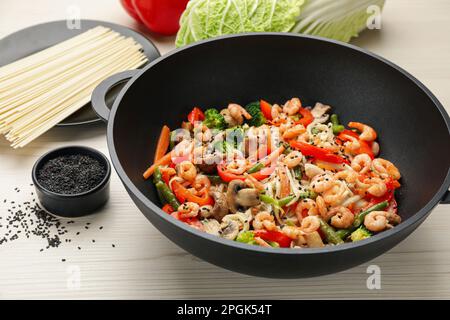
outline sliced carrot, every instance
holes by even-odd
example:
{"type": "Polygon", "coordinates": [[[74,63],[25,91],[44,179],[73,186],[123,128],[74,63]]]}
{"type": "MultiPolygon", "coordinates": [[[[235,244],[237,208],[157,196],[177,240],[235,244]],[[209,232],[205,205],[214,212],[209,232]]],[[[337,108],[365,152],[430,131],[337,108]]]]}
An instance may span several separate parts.
{"type": "Polygon", "coordinates": [[[152,176],[157,166],[164,165],[169,165],[171,162],[172,155],[170,151],[169,153],[168,153],[158,160],[151,166],[145,171],[143,175],[144,179],[147,179],[152,176]]]}
{"type": "Polygon", "coordinates": [[[170,140],[170,130],[168,126],[164,125],[161,131],[158,141],[156,149],[154,158],[154,162],[156,162],[164,156],[167,152],[169,146],[170,140]]]}
{"type": "Polygon", "coordinates": [[[287,197],[291,193],[289,180],[286,173],[285,169],[282,166],[278,171],[278,175],[280,179],[281,188],[280,193],[281,198],[287,197]]]}

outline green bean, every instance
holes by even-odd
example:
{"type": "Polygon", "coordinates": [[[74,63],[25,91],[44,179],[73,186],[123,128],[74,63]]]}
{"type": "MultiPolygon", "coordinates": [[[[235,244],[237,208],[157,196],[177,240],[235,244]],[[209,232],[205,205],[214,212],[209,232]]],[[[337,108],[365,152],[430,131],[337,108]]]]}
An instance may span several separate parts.
{"type": "Polygon", "coordinates": [[[281,207],[288,205],[294,198],[295,200],[295,196],[293,195],[289,196],[288,196],[279,200],[278,201],[278,205],[281,207]]]}
{"type": "Polygon", "coordinates": [[[330,120],[332,124],[332,129],[334,134],[336,135],[345,130],[345,127],[339,123],[339,120],[337,114],[332,114],[330,120]]]}
{"type": "Polygon", "coordinates": [[[337,235],[335,230],[327,223],[323,220],[324,219],[319,218],[320,224],[320,229],[325,236],[328,242],[334,244],[339,244],[343,243],[343,240],[337,235]]]}
{"type": "Polygon", "coordinates": [[[264,164],[260,162],[258,162],[250,168],[247,172],[250,174],[255,173],[263,169],[264,168],[264,164]]]}
{"type": "Polygon", "coordinates": [[[261,201],[267,204],[275,206],[279,206],[277,200],[271,197],[264,194],[260,194],[259,197],[261,201]]]}
{"type": "Polygon", "coordinates": [[[344,229],[337,231],[338,236],[342,239],[343,239],[347,238],[350,234],[364,223],[364,220],[366,216],[370,213],[374,211],[380,211],[385,209],[388,205],[388,201],[383,201],[371,207],[366,210],[359,213],[355,218],[353,224],[350,228],[344,229]]]}
{"type": "MultiPolygon", "coordinates": [[[[156,184],[157,182],[162,181],[162,175],[160,171],[159,167],[160,166],[156,167],[153,176],[153,181],[156,186],[156,184]]],[[[164,197],[160,189],[156,188],[157,193],[159,198],[162,205],[165,205],[167,202],[164,197]]]]}
{"type": "Polygon", "coordinates": [[[162,195],[169,205],[171,205],[174,210],[177,210],[180,205],[180,204],[177,199],[173,192],[170,189],[163,181],[158,181],[156,184],[156,188],[160,191],[162,195]]]}
{"type": "Polygon", "coordinates": [[[161,167],[157,166],[154,171],[153,176],[153,181],[155,184],[160,181],[162,181],[162,174],[160,170],[160,168],[161,167]]]}

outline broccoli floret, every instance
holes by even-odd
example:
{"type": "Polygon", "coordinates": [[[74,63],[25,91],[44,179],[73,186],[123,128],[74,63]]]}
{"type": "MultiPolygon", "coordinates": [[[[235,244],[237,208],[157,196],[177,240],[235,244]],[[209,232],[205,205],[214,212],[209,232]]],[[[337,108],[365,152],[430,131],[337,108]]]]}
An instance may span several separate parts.
{"type": "Polygon", "coordinates": [[[222,130],[226,128],[227,124],[223,116],[224,115],[221,115],[217,109],[208,109],[204,112],[205,118],[203,122],[204,125],[211,129],[217,129],[222,130]]]}
{"type": "Polygon", "coordinates": [[[372,236],[372,233],[367,229],[363,226],[361,226],[351,234],[350,237],[353,242],[359,241],[365,239],[366,239],[372,236]]]}
{"type": "Polygon", "coordinates": [[[253,117],[249,120],[248,121],[249,125],[253,126],[258,127],[266,123],[266,119],[263,114],[260,107],[260,102],[253,102],[249,104],[244,108],[248,111],[247,112],[253,117]]]}

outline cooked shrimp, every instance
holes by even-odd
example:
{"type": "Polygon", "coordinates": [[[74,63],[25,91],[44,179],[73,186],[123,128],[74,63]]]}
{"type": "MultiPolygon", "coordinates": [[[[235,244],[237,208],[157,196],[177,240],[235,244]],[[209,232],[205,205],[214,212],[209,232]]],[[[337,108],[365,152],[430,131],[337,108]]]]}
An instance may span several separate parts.
{"type": "Polygon", "coordinates": [[[197,126],[194,129],[194,135],[195,139],[199,142],[206,142],[211,141],[211,140],[213,136],[212,131],[205,125],[202,124],[197,126]]]}
{"type": "Polygon", "coordinates": [[[301,163],[302,159],[302,155],[301,152],[297,151],[294,151],[290,153],[284,158],[283,163],[287,165],[288,168],[293,168],[297,166],[301,163]]]}
{"type": "Polygon", "coordinates": [[[244,173],[247,169],[247,163],[245,159],[235,159],[226,165],[228,172],[229,172],[233,174],[240,175],[244,173]]]}
{"type": "Polygon", "coordinates": [[[328,220],[327,214],[328,210],[328,209],[324,200],[322,196],[317,196],[315,200],[317,209],[320,216],[326,220],[328,220]]]}
{"type": "Polygon", "coordinates": [[[387,160],[381,158],[377,158],[372,161],[372,167],[375,172],[379,174],[382,178],[386,178],[391,177],[395,180],[397,180],[401,178],[401,176],[400,172],[396,166],[391,162],[387,160]]]}
{"type": "Polygon", "coordinates": [[[288,129],[284,132],[282,137],[286,140],[293,139],[297,137],[306,131],[305,127],[303,125],[299,124],[288,129]]]}
{"type": "Polygon", "coordinates": [[[301,230],[305,233],[311,233],[317,231],[320,227],[320,221],[318,217],[316,216],[308,216],[303,219],[301,223],[301,230]]]}
{"type": "Polygon", "coordinates": [[[230,115],[238,124],[242,124],[244,120],[244,118],[248,120],[252,118],[252,116],[241,106],[237,104],[231,103],[233,104],[229,104],[227,109],[229,110],[230,115]]]}
{"type": "Polygon", "coordinates": [[[369,230],[374,232],[378,232],[382,231],[388,227],[389,222],[387,218],[389,214],[385,211],[374,211],[372,212],[371,212],[365,217],[364,222],[365,227],[369,230]]]}
{"type": "Polygon", "coordinates": [[[360,131],[361,133],[359,137],[361,140],[368,141],[373,141],[377,138],[377,134],[375,130],[371,127],[365,124],[358,122],[349,122],[348,127],[356,129],[360,131]]]}
{"type": "Polygon", "coordinates": [[[297,239],[304,234],[304,233],[300,227],[294,226],[284,226],[281,231],[287,236],[292,239],[294,240],[297,239]]]}
{"type": "Polygon", "coordinates": [[[351,166],[355,171],[360,173],[363,174],[367,173],[370,169],[371,168],[372,160],[369,155],[368,155],[364,153],[356,156],[354,158],[351,162],[351,166]]]}
{"type": "Polygon", "coordinates": [[[337,228],[339,228],[344,229],[349,227],[353,224],[354,220],[354,216],[352,212],[348,209],[342,206],[341,206],[333,208],[329,211],[329,215],[332,215],[331,220],[331,225],[337,228]]]}
{"type": "Polygon", "coordinates": [[[332,206],[336,206],[339,205],[345,200],[349,193],[349,191],[344,182],[340,181],[333,180],[333,183],[331,187],[322,194],[322,196],[325,202],[326,203],[332,206]]]}
{"type": "Polygon", "coordinates": [[[339,180],[344,180],[349,183],[352,184],[358,181],[358,175],[355,171],[349,170],[344,170],[336,173],[333,177],[334,179],[339,180]]]}
{"type": "Polygon", "coordinates": [[[178,174],[180,177],[187,181],[191,181],[191,182],[196,178],[197,174],[197,170],[193,163],[189,161],[183,161],[176,166],[178,174]]]}
{"type": "Polygon", "coordinates": [[[199,212],[200,206],[197,204],[193,202],[185,202],[185,203],[181,205],[178,207],[179,217],[182,218],[192,218],[197,216],[199,212]]]}
{"type": "Polygon", "coordinates": [[[204,175],[200,174],[196,176],[194,180],[193,186],[195,190],[199,191],[203,190],[208,189],[211,187],[211,183],[209,179],[206,175],[204,175]]]}
{"type": "Polygon", "coordinates": [[[224,118],[226,123],[231,127],[233,127],[239,125],[238,121],[234,118],[231,115],[230,111],[228,109],[224,109],[220,111],[220,113],[224,118]]]}
{"type": "Polygon", "coordinates": [[[296,207],[295,212],[299,221],[302,221],[303,217],[303,210],[307,210],[308,217],[309,216],[314,216],[318,214],[317,206],[314,200],[310,199],[306,199],[299,201],[299,202],[296,207]]]}
{"type": "Polygon", "coordinates": [[[371,177],[364,180],[365,184],[369,185],[369,186],[366,191],[370,194],[374,196],[379,197],[383,196],[387,191],[387,187],[385,182],[381,179],[379,178],[375,178],[371,177]]]}
{"type": "Polygon", "coordinates": [[[360,141],[359,143],[358,139],[350,137],[350,140],[344,143],[344,150],[346,154],[354,155],[361,146],[360,141]]]}
{"type": "Polygon", "coordinates": [[[282,111],[282,109],[278,104],[274,104],[272,107],[271,111],[271,115],[272,119],[278,118],[282,111]]]}
{"type": "Polygon", "coordinates": [[[299,112],[300,109],[302,105],[300,99],[296,98],[290,99],[292,100],[287,101],[283,107],[283,112],[291,116],[292,115],[294,115],[299,112]]]}
{"type": "Polygon", "coordinates": [[[269,213],[265,211],[264,211],[257,213],[254,219],[252,224],[255,230],[259,230],[264,229],[271,231],[272,230],[276,230],[277,228],[276,223],[275,225],[274,217],[269,213]]]}
{"type": "Polygon", "coordinates": [[[329,189],[333,186],[335,181],[332,177],[331,175],[324,173],[326,174],[317,175],[312,178],[311,182],[311,186],[314,191],[320,193],[324,192],[329,189]]]}

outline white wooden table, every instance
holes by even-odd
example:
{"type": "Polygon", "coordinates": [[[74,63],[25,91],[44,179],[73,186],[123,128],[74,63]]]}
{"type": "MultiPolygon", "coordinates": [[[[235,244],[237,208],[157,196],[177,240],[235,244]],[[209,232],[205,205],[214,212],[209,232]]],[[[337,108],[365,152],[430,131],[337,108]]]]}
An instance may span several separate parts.
{"type": "MultiPolygon", "coordinates": [[[[114,172],[111,183],[111,200],[102,211],[71,226],[71,232],[82,231],[77,240],[43,252],[38,251],[43,246],[40,240],[20,240],[0,246],[0,298],[154,298],[290,298],[450,298],[450,206],[440,205],[417,231],[394,249],[369,263],[341,273],[318,278],[299,280],[273,280],[251,277],[227,271],[204,262],[183,251],[163,237],[144,217],[131,201],[114,172]],[[368,265],[377,264],[381,269],[381,290],[369,290],[366,285],[368,265]],[[86,231],[83,227],[85,222],[91,222],[92,228],[86,231]],[[79,244],[84,250],[76,250],[79,244]],[[80,281],[76,282],[78,270],[80,281]]],[[[450,0],[388,0],[383,14],[381,31],[368,31],[361,35],[354,43],[382,55],[403,67],[426,84],[449,110],[450,102],[450,0]]],[[[0,137],[0,216],[6,215],[3,199],[26,201],[31,198],[30,173],[33,163],[41,154],[55,147],[72,144],[88,145],[107,153],[104,125],[95,125],[81,128],[55,128],[23,150],[12,150],[4,139],[0,137]],[[16,186],[22,189],[20,193],[13,191],[16,186]]],[[[0,0],[0,38],[12,32],[37,23],[67,18],[67,5],[78,5],[82,18],[104,20],[139,28],[123,11],[118,0],[42,0],[34,2],[26,1],[0,0]]],[[[164,38],[150,35],[163,54],[173,48],[173,38],[164,38]]]]}

